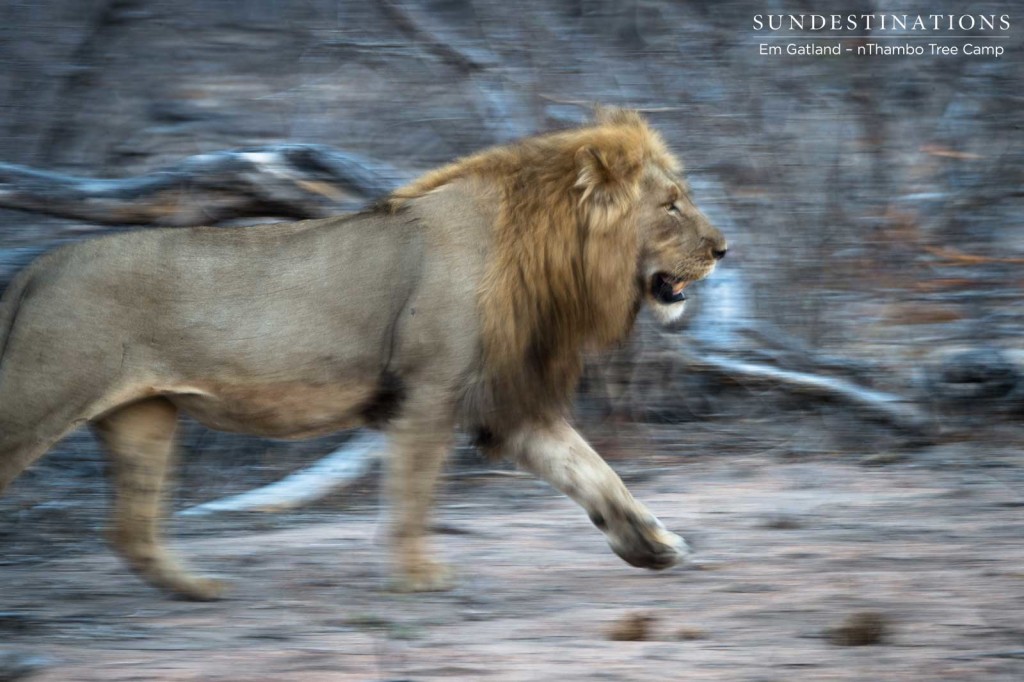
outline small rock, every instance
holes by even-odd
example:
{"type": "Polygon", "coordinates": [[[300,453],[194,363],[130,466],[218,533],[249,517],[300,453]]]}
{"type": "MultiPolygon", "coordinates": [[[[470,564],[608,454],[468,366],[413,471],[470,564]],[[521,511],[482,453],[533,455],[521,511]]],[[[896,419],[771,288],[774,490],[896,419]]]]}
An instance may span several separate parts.
{"type": "Polygon", "coordinates": [[[793,530],[802,528],[804,524],[798,517],[788,514],[778,514],[770,517],[763,522],[760,527],[765,529],[780,530],[793,530]]]}
{"type": "Polygon", "coordinates": [[[840,646],[863,646],[881,644],[886,635],[886,620],[882,613],[866,611],[853,614],[847,617],[842,624],[826,631],[826,637],[833,644],[840,646]]]}
{"type": "Polygon", "coordinates": [[[635,612],[627,615],[611,627],[608,633],[608,639],[615,641],[641,641],[649,639],[651,626],[656,620],[653,615],[640,612],[635,612]]]}

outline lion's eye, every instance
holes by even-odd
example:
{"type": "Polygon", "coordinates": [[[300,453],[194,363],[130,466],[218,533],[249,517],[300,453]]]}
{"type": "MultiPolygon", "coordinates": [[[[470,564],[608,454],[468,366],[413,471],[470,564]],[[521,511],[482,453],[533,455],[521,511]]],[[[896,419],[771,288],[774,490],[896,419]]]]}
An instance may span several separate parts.
{"type": "Polygon", "coordinates": [[[680,215],[681,213],[677,205],[674,202],[667,205],[666,208],[668,212],[676,215],[680,215]]]}

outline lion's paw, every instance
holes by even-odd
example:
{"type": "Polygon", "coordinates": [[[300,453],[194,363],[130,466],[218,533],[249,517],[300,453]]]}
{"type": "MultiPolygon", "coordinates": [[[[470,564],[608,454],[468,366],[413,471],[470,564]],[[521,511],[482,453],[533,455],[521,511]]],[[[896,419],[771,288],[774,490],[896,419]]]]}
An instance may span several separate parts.
{"type": "Polygon", "coordinates": [[[187,576],[181,578],[166,586],[177,596],[188,601],[216,601],[223,597],[229,587],[229,582],[212,578],[187,576]]]}
{"type": "Polygon", "coordinates": [[[438,562],[423,560],[414,565],[405,567],[401,575],[394,579],[391,586],[394,591],[403,593],[447,591],[453,588],[455,584],[453,571],[447,566],[438,562]]]}
{"type": "Polygon", "coordinates": [[[657,518],[649,514],[638,515],[628,514],[616,533],[609,533],[609,543],[615,553],[631,565],[654,570],[662,570],[678,564],[686,558],[690,551],[686,541],[680,536],[666,529],[657,518]]]}

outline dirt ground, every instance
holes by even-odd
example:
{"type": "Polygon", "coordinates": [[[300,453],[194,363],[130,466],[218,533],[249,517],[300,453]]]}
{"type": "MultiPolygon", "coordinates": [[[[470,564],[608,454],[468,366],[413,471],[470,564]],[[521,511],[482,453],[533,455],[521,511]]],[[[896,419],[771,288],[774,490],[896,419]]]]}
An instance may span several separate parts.
{"type": "MultiPolygon", "coordinates": [[[[388,592],[376,490],[371,484],[345,493],[345,499],[290,514],[176,519],[171,530],[177,550],[197,566],[235,581],[229,598],[212,604],[171,600],[136,581],[60,504],[39,502],[48,495],[74,496],[31,475],[18,483],[0,506],[0,667],[0,679],[13,679],[21,665],[39,682],[78,680],[296,680],[311,681],[452,680],[1024,680],[1024,466],[1013,438],[983,444],[949,443],[903,453],[828,454],[768,446],[718,456],[674,454],[648,433],[646,456],[614,461],[635,493],[697,548],[692,565],[656,574],[628,567],[614,556],[580,510],[533,479],[484,469],[452,471],[439,502],[436,548],[460,573],[459,587],[448,593],[401,595],[388,592]],[[858,637],[841,629],[846,619],[872,613],[874,645],[850,646],[858,637]]],[[[102,503],[79,508],[97,526],[102,503]]]]}

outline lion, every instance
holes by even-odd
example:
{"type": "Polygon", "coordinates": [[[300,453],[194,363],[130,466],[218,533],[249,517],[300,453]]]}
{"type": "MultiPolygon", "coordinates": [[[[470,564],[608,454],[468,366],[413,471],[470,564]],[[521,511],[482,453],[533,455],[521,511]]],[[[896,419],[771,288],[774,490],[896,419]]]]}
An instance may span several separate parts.
{"type": "Polygon", "coordinates": [[[239,228],[150,229],[105,236],[66,246],[40,257],[14,279],[0,302],[0,491],[66,434],[84,423],[92,426],[111,458],[115,498],[109,537],[116,552],[149,584],[189,599],[215,599],[224,585],[190,572],[167,551],[160,536],[163,496],[180,411],[212,428],[276,438],[303,438],[366,425],[385,432],[389,443],[385,480],[395,587],[412,591],[444,589],[450,584],[448,570],[430,557],[427,546],[428,517],[437,476],[458,428],[473,435],[482,450],[536,474],[579,504],[622,559],[639,568],[666,569],[687,555],[687,544],[631,495],[620,479],[568,422],[568,406],[587,350],[613,345],[627,335],[644,301],[667,323],[680,318],[687,284],[708,276],[727,251],[726,240],[693,204],[675,158],[656,131],[635,111],[613,110],[578,128],[536,136],[483,151],[434,170],[362,212],[323,219],[239,228]]]}

